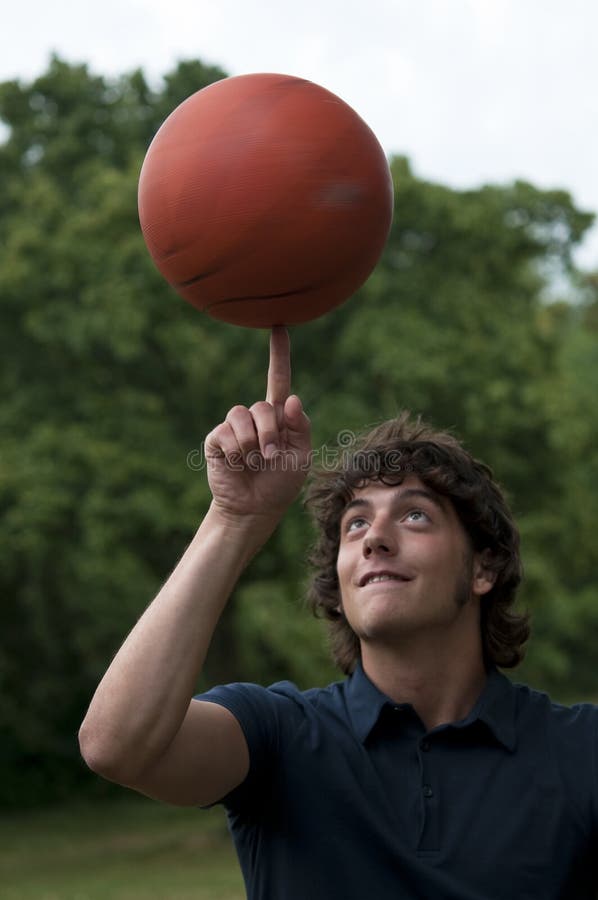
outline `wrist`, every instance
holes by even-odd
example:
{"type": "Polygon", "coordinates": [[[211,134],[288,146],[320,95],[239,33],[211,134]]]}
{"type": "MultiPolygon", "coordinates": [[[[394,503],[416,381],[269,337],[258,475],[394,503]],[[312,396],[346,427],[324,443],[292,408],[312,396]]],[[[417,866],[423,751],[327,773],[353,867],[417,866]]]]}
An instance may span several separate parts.
{"type": "Polygon", "coordinates": [[[226,541],[229,546],[235,546],[246,551],[249,560],[266,542],[275,530],[280,518],[257,514],[245,514],[232,512],[221,506],[213,499],[201,528],[207,527],[216,531],[222,540],[226,541]]]}

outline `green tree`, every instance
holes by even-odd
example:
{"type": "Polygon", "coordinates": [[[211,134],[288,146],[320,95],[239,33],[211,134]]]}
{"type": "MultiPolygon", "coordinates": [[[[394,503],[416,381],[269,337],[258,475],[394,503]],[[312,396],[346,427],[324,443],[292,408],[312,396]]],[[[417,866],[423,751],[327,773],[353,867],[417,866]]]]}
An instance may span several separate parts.
{"type": "MultiPolygon", "coordinates": [[[[0,801],[20,804],[63,795],[87,775],[78,762],[76,732],[88,699],[121,639],[179,558],[210,500],[201,461],[201,441],[234,402],[250,403],[264,394],[267,334],[216,323],[183,302],[158,275],[143,244],[136,213],[136,185],[144,152],[161,121],[186,96],[225,74],[195,61],[181,63],[156,89],[137,71],[111,81],[54,57],[45,73],[30,84],[0,84],[0,116],[9,129],[0,151],[0,340],[3,398],[0,408],[0,539],[3,550],[0,718],[5,772],[0,801]]],[[[315,446],[331,448],[339,434],[410,408],[461,434],[473,451],[493,464],[521,517],[528,581],[524,597],[539,615],[526,675],[559,691],[595,691],[586,632],[595,619],[592,584],[596,553],[591,526],[598,508],[594,417],[596,325],[595,285],[587,278],[583,305],[550,302],[546,290],[556,273],[564,284],[577,278],[570,254],[591,222],[562,191],[541,191],[526,183],[461,192],[423,181],[399,157],[391,163],[396,186],[395,219],[387,248],[373,276],[357,295],[333,313],[292,331],[295,385],[313,419],[315,446]],[[563,533],[564,514],[580,526],[563,533]]],[[[306,574],[302,557],[311,535],[306,516],[297,505],[242,579],[214,641],[205,681],[291,677],[303,685],[332,677],[321,631],[300,606],[306,574]]]]}

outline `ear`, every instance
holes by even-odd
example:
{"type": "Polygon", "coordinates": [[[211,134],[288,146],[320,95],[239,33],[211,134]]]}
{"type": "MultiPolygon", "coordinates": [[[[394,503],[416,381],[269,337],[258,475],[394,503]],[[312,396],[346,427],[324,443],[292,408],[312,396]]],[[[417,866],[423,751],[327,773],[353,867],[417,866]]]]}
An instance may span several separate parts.
{"type": "Polygon", "coordinates": [[[490,569],[489,565],[492,559],[492,555],[490,550],[487,548],[480,553],[474,554],[472,584],[472,591],[474,595],[480,597],[488,593],[494,585],[498,574],[490,569]]]}

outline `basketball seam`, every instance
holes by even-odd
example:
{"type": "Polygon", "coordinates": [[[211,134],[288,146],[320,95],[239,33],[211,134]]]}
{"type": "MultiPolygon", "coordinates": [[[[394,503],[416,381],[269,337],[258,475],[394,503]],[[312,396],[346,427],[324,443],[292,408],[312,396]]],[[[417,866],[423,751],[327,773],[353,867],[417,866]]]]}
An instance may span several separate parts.
{"type": "Polygon", "coordinates": [[[252,295],[221,299],[214,301],[202,308],[206,311],[221,305],[235,302],[268,300],[276,300],[303,294],[313,290],[313,287],[310,285],[291,291],[275,294],[251,296],[252,295]]]}

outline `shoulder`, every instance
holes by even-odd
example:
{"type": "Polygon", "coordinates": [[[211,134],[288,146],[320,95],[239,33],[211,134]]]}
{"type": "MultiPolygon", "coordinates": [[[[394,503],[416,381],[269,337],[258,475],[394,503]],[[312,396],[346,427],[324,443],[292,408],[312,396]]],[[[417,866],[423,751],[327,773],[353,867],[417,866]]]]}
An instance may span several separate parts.
{"type": "Polygon", "coordinates": [[[249,682],[237,682],[215,686],[204,693],[197,695],[196,699],[222,703],[235,702],[235,700],[258,703],[289,705],[294,705],[302,709],[334,706],[340,704],[344,691],[344,682],[337,682],[324,687],[319,687],[302,690],[294,683],[290,681],[280,681],[267,686],[249,682]]]}
{"type": "Polygon", "coordinates": [[[569,704],[555,700],[546,692],[520,682],[512,682],[511,685],[520,705],[533,709],[540,710],[558,719],[563,718],[574,718],[579,716],[598,717],[598,705],[590,702],[578,702],[569,704]]]}
{"type": "Polygon", "coordinates": [[[331,722],[336,710],[341,707],[344,690],[342,683],[303,691],[290,681],[281,681],[265,687],[254,683],[242,682],[217,686],[194,699],[220,704],[229,710],[237,720],[243,732],[249,752],[250,765],[248,777],[243,784],[223,800],[228,809],[252,808],[258,801],[263,806],[274,785],[282,783],[285,768],[294,771],[304,768],[310,757],[309,751],[323,742],[330,744],[334,734],[339,730],[331,722]]]}
{"type": "Polygon", "coordinates": [[[240,682],[217,686],[194,699],[217,703],[227,708],[240,722],[244,730],[269,729],[271,737],[296,728],[302,722],[322,717],[332,717],[339,714],[344,708],[344,682],[333,683],[325,687],[302,690],[291,681],[280,681],[265,687],[254,683],[240,682]]]}
{"type": "Polygon", "coordinates": [[[546,729],[551,736],[578,741],[584,737],[588,740],[594,739],[598,730],[598,705],[588,702],[579,702],[570,705],[553,700],[549,694],[521,683],[513,683],[512,687],[515,694],[518,717],[520,722],[546,729]]]}
{"type": "Polygon", "coordinates": [[[547,693],[516,683],[514,689],[517,701],[517,728],[519,757],[528,760],[533,777],[542,784],[546,795],[551,797],[551,805],[555,810],[559,792],[561,797],[580,822],[590,822],[593,830],[598,822],[598,706],[588,702],[581,702],[570,705],[553,700],[547,693]]]}

